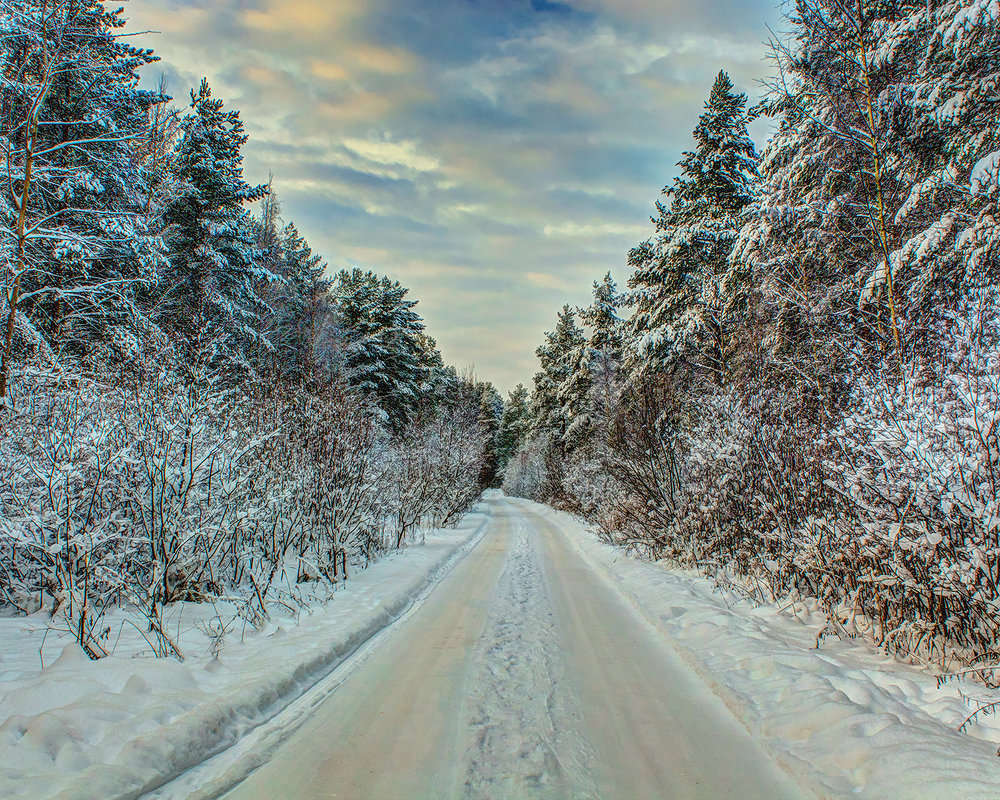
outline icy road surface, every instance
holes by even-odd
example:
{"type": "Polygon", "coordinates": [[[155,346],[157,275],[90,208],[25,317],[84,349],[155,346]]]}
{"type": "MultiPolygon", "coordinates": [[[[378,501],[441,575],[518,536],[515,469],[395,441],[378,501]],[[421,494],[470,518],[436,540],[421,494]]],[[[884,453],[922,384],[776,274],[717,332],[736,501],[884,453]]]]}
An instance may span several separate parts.
{"type": "Polygon", "coordinates": [[[662,639],[570,545],[556,523],[518,501],[495,496],[491,524],[479,544],[404,621],[397,625],[256,771],[225,795],[228,800],[450,798],[627,798],[800,799],[809,795],[775,766],[718,699],[677,658],[662,639]]]}

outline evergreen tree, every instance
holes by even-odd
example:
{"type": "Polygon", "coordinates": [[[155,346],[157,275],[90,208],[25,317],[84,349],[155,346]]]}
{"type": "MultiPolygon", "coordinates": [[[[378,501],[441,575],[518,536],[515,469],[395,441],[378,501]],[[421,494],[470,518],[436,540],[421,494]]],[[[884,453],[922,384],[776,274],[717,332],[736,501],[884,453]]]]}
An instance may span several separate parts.
{"type": "Polygon", "coordinates": [[[213,97],[207,80],[203,80],[197,92],[191,91],[190,113],[181,121],[181,133],[173,161],[173,185],[163,213],[164,235],[168,245],[168,266],[162,279],[164,325],[184,337],[189,347],[198,339],[207,337],[217,355],[243,357],[253,344],[271,348],[257,328],[264,305],[258,290],[259,283],[279,280],[264,264],[254,236],[252,220],[244,205],[266,195],[267,186],[250,186],[243,180],[241,150],[247,139],[237,110],[224,111],[222,101],[213,97]]]}
{"type": "Polygon", "coordinates": [[[617,379],[622,356],[623,323],[618,314],[622,299],[609,271],[601,281],[593,283],[593,304],[579,311],[580,319],[590,330],[589,338],[573,353],[571,374],[560,388],[559,396],[563,406],[562,410],[569,423],[564,439],[568,448],[573,449],[586,445],[601,420],[606,420],[617,393],[617,379]]]}
{"type": "Polygon", "coordinates": [[[901,241],[897,215],[905,196],[906,161],[899,144],[917,131],[907,131],[906,75],[922,57],[924,46],[889,33],[928,5],[921,0],[897,3],[874,2],[844,3],[833,0],[800,0],[788,18],[793,30],[789,43],[775,43],[775,57],[783,76],[761,108],[781,119],[762,159],[762,187],[735,248],[728,284],[738,302],[733,311],[754,316],[748,336],[763,340],[767,354],[789,362],[788,379],[796,382],[803,367],[816,394],[827,395],[842,368],[843,353],[827,346],[841,336],[861,336],[883,353],[898,350],[902,322],[896,306],[900,294],[885,266],[901,241]],[[858,291],[866,281],[874,303],[857,312],[858,291]]]}
{"type": "Polygon", "coordinates": [[[323,362],[321,343],[325,327],[332,324],[332,304],[329,292],[334,280],[324,277],[326,264],[318,254],[314,254],[293,223],[288,223],[282,230],[279,237],[279,252],[278,273],[282,279],[274,303],[274,322],[269,337],[274,346],[279,367],[284,373],[301,377],[310,376],[323,362]]]}
{"type": "Polygon", "coordinates": [[[757,160],[754,146],[747,132],[746,95],[734,93],[728,74],[720,71],[694,134],[696,149],[685,153],[679,164],[682,173],[662,193],[670,198],[670,203],[657,202],[658,217],[654,221],[659,236],[630,251],[629,264],[635,270],[630,280],[631,300],[636,309],[629,330],[632,346],[628,370],[635,375],[665,368],[685,361],[720,377],[725,367],[727,347],[723,317],[725,300],[720,288],[727,269],[727,259],[737,234],[739,215],[752,198],[757,177],[757,160]]]}
{"type": "Polygon", "coordinates": [[[140,288],[154,284],[160,260],[159,240],[148,231],[144,215],[146,181],[140,158],[134,157],[148,133],[147,111],[167,99],[158,93],[140,90],[137,69],[156,60],[150,51],[137,49],[121,41],[117,33],[124,23],[120,10],[108,11],[96,0],[0,0],[0,65],[4,78],[0,91],[0,141],[3,145],[0,179],[11,190],[0,197],[0,249],[4,266],[0,312],[4,325],[0,396],[4,395],[15,340],[39,348],[88,354],[98,342],[119,358],[134,354],[145,322],[136,301],[140,288]]]}
{"type": "Polygon", "coordinates": [[[552,332],[546,332],[544,343],[535,350],[542,368],[534,377],[534,387],[531,404],[534,421],[533,428],[536,433],[548,433],[560,442],[567,431],[570,421],[564,410],[564,404],[560,398],[560,390],[573,373],[573,360],[586,341],[583,332],[576,323],[574,310],[566,304],[559,313],[556,326],[552,332]]]}
{"type": "Polygon", "coordinates": [[[910,329],[918,340],[928,330],[923,321],[955,306],[956,301],[990,291],[1000,280],[1000,152],[1000,95],[995,90],[1000,52],[1000,8],[984,0],[952,0],[945,2],[907,4],[910,12],[880,38],[881,48],[874,58],[898,65],[902,62],[910,66],[891,95],[906,103],[906,130],[891,128],[891,139],[900,155],[890,152],[889,158],[906,166],[900,180],[905,196],[892,221],[900,227],[899,247],[890,253],[890,270],[873,270],[862,292],[862,302],[877,302],[887,291],[889,275],[896,276],[904,331],[910,329]]]}
{"type": "Polygon", "coordinates": [[[606,353],[614,360],[620,359],[623,341],[623,322],[619,314],[623,299],[609,271],[600,282],[595,281],[592,286],[593,302],[588,308],[579,310],[581,322],[590,329],[588,344],[592,350],[606,353]]]}
{"type": "Polygon", "coordinates": [[[427,341],[423,336],[424,326],[420,317],[413,309],[417,302],[404,299],[408,291],[396,281],[357,268],[351,271],[341,271],[337,276],[336,305],[345,340],[344,363],[349,382],[376,402],[394,432],[400,433],[416,414],[432,368],[426,347],[427,341]]]}
{"type": "Polygon", "coordinates": [[[498,485],[502,473],[499,450],[500,442],[500,426],[504,408],[503,398],[493,384],[487,381],[476,384],[480,397],[478,422],[484,433],[485,445],[482,468],[479,478],[479,485],[485,488],[498,485]]]}
{"type": "Polygon", "coordinates": [[[507,464],[520,447],[525,443],[531,426],[532,418],[527,389],[522,384],[518,384],[515,388],[508,393],[508,399],[503,405],[499,426],[498,437],[498,473],[503,474],[507,464]]]}

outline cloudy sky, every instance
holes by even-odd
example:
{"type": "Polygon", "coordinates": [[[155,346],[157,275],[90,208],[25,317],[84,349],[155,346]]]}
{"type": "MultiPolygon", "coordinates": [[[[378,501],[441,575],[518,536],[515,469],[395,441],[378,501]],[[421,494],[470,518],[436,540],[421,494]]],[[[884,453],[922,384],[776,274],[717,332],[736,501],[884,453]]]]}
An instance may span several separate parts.
{"type": "Polygon", "coordinates": [[[154,48],[177,103],[207,75],[216,95],[241,112],[248,132],[245,168],[248,181],[265,182],[270,171],[287,220],[293,220],[333,270],[359,265],[398,279],[409,289],[447,361],[462,367],[474,364],[478,375],[506,390],[518,382],[529,383],[536,366],[534,351],[562,303],[587,304],[591,283],[609,269],[624,283],[626,252],[652,232],[649,216],[660,189],[670,181],[719,68],[755,100],[766,68],[764,43],[778,22],[777,0],[220,0],[132,0],[126,8],[131,30],[157,31],[134,43],[154,48]]]}

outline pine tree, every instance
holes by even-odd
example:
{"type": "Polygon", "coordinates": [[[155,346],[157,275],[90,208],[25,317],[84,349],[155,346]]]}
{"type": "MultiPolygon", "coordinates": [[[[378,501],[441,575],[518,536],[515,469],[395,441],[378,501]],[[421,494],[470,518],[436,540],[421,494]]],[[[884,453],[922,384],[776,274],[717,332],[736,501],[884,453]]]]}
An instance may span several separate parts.
{"type": "Polygon", "coordinates": [[[754,145],[747,132],[746,95],[734,93],[728,74],[720,71],[694,134],[696,149],[685,153],[680,163],[681,173],[662,193],[670,198],[670,203],[657,202],[658,217],[654,221],[659,236],[630,251],[629,262],[634,271],[629,283],[634,311],[629,330],[632,348],[629,358],[629,372],[637,376],[649,370],[657,371],[686,362],[720,377],[725,369],[727,349],[723,316],[726,301],[721,290],[729,253],[737,234],[739,215],[752,198],[757,177],[757,160],[754,145]]]}
{"type": "Polygon", "coordinates": [[[788,368],[789,380],[797,380],[805,365],[816,394],[827,396],[860,352],[871,366],[901,363],[935,349],[934,320],[974,286],[990,286],[998,239],[995,206],[976,178],[1000,149],[995,123],[1000,103],[993,89],[1000,37],[990,4],[974,0],[843,3],[836,0],[800,0],[790,18],[794,38],[774,46],[782,74],[764,108],[779,117],[779,127],[762,158],[762,187],[734,249],[731,277],[756,337],[769,355],[801,362],[788,368]]]}
{"type": "Polygon", "coordinates": [[[534,421],[533,428],[535,433],[547,433],[553,436],[557,441],[561,441],[567,430],[570,422],[560,398],[560,390],[573,373],[573,360],[586,341],[583,332],[576,323],[574,310],[567,304],[560,311],[554,331],[545,333],[545,342],[535,350],[542,368],[534,377],[534,387],[531,404],[534,421]]]}
{"type": "Polygon", "coordinates": [[[522,384],[518,384],[514,389],[509,392],[507,400],[504,404],[500,419],[498,437],[498,473],[503,474],[507,464],[520,447],[525,443],[531,426],[532,418],[527,389],[522,384]]]}
{"type": "Polygon", "coordinates": [[[171,194],[163,212],[164,237],[168,245],[168,266],[162,280],[163,296],[161,304],[165,327],[180,334],[189,348],[208,339],[215,354],[240,359],[255,345],[271,348],[257,328],[264,305],[258,290],[259,283],[279,280],[263,263],[254,236],[252,220],[244,205],[266,195],[267,186],[250,186],[243,180],[241,150],[247,139],[237,110],[224,111],[222,101],[213,97],[207,80],[203,80],[198,91],[191,91],[190,113],[181,121],[181,135],[174,155],[171,194]]]}
{"type": "Polygon", "coordinates": [[[952,308],[956,300],[988,290],[1000,281],[1000,130],[995,123],[1000,116],[1000,96],[995,90],[1000,52],[1000,7],[984,0],[954,0],[911,5],[909,14],[883,35],[878,60],[913,65],[901,91],[893,92],[906,103],[907,131],[901,136],[894,130],[893,140],[906,167],[902,188],[906,195],[893,220],[901,229],[900,246],[890,254],[891,271],[873,271],[864,288],[862,301],[877,300],[884,290],[889,273],[896,276],[904,325],[923,335],[927,326],[914,325],[943,308],[952,308]]]}
{"type": "Polygon", "coordinates": [[[140,288],[154,284],[160,260],[159,240],[146,227],[144,215],[146,182],[140,158],[134,157],[148,133],[147,111],[167,98],[139,88],[137,69],[156,60],[150,51],[137,49],[121,41],[117,32],[124,24],[120,10],[108,11],[96,0],[0,0],[0,64],[4,77],[0,93],[0,140],[3,144],[0,178],[11,190],[0,197],[0,220],[4,291],[0,303],[4,326],[0,375],[0,397],[4,396],[15,339],[43,350],[88,354],[99,343],[120,359],[134,354],[145,323],[136,299],[140,288]]]}
{"type": "Polygon", "coordinates": [[[583,447],[587,444],[598,427],[607,428],[609,413],[617,393],[617,384],[622,355],[623,337],[623,322],[619,316],[622,300],[609,271],[601,281],[593,283],[593,304],[579,311],[580,318],[590,331],[589,336],[572,356],[572,369],[570,375],[560,388],[559,396],[562,403],[562,411],[569,422],[564,441],[568,449],[583,447]]]}
{"type": "Polygon", "coordinates": [[[588,340],[588,345],[592,350],[606,353],[614,360],[620,359],[623,342],[623,322],[619,314],[623,300],[616,283],[608,271],[600,282],[595,281],[592,286],[593,300],[592,305],[579,311],[581,322],[591,330],[588,340]]]}
{"type": "Polygon", "coordinates": [[[484,488],[498,485],[502,473],[499,449],[500,445],[500,425],[505,405],[502,397],[494,385],[488,382],[477,382],[476,387],[480,394],[478,423],[484,433],[485,447],[482,467],[479,478],[479,485],[484,488]]]}
{"type": "Polygon", "coordinates": [[[314,254],[293,223],[288,223],[280,233],[278,241],[279,257],[277,273],[282,279],[273,302],[275,319],[269,337],[274,347],[279,369],[286,374],[302,378],[310,376],[323,364],[321,345],[325,327],[332,324],[332,301],[328,293],[334,281],[324,276],[327,265],[319,254],[314,254]]]}
{"type": "Polygon", "coordinates": [[[344,365],[350,384],[369,397],[381,408],[390,427],[396,433],[401,432],[417,413],[426,382],[431,372],[425,347],[426,341],[422,336],[424,326],[420,317],[413,309],[417,302],[404,299],[408,290],[389,278],[357,269],[338,273],[336,287],[336,305],[345,340],[344,365]]]}

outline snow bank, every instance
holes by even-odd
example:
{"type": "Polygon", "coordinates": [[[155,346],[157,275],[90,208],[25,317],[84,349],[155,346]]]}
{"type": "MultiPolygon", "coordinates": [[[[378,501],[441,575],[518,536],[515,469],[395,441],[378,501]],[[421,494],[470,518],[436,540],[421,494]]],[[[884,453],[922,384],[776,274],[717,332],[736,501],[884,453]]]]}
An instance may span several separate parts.
{"type": "Polygon", "coordinates": [[[710,580],[637,560],[602,542],[574,517],[531,503],[532,509],[555,519],[585,560],[598,568],[687,661],[784,767],[822,795],[873,799],[896,798],[939,800],[1000,798],[1000,760],[997,756],[998,728],[975,724],[969,734],[956,730],[972,711],[953,683],[938,689],[936,678],[927,671],[884,656],[861,642],[825,638],[818,650],[815,645],[821,623],[803,605],[776,613],[775,607],[757,607],[714,590],[710,580]]]}
{"type": "Polygon", "coordinates": [[[429,533],[425,543],[393,554],[354,576],[325,604],[295,618],[275,619],[260,631],[232,631],[217,661],[210,654],[206,623],[216,615],[210,605],[177,604],[171,622],[179,631],[188,658],[183,662],[143,657],[141,634],[124,625],[115,653],[99,662],[90,662],[76,644],[49,631],[41,650],[46,666],[40,667],[40,649],[46,623],[44,616],[0,619],[0,798],[107,800],[139,797],[239,740],[245,733],[273,717],[339,665],[364,642],[400,616],[479,540],[490,513],[485,503],[468,514],[456,530],[429,533]]]}

